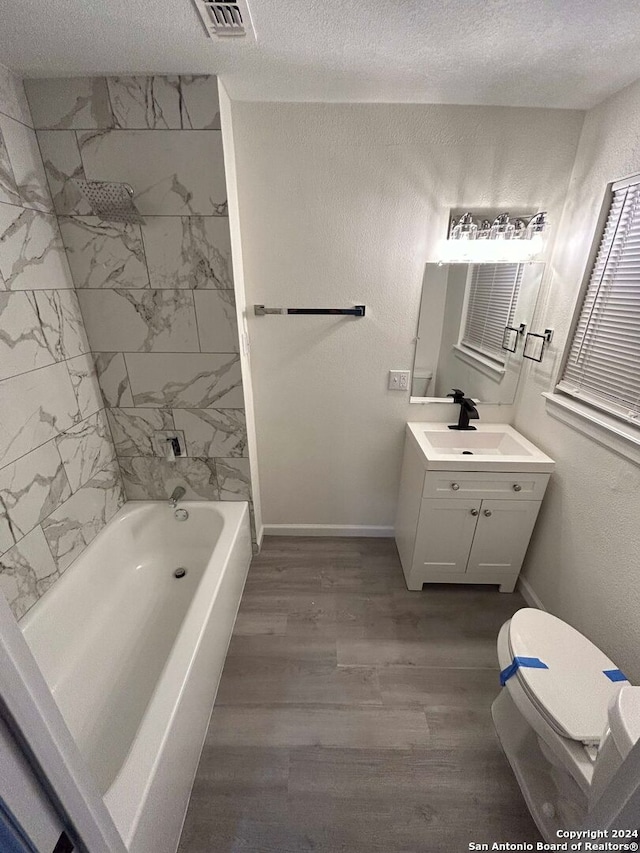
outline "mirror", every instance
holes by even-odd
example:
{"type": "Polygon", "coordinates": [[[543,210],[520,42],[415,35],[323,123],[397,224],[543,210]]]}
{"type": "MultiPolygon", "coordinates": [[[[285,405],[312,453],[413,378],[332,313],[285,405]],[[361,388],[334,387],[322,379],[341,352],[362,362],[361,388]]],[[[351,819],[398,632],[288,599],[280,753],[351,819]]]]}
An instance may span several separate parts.
{"type": "Polygon", "coordinates": [[[411,402],[446,398],[453,388],[460,388],[469,396],[482,403],[509,404],[514,402],[521,368],[525,333],[530,330],[544,268],[543,263],[445,264],[426,264],[412,379],[411,402]]]}

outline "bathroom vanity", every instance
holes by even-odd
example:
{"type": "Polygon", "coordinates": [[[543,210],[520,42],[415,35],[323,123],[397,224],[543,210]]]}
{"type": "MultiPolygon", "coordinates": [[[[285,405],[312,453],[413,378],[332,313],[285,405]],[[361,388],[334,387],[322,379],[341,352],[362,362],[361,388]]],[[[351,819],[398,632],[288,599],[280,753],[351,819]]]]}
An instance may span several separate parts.
{"type": "Polygon", "coordinates": [[[424,582],[498,584],[501,592],[513,592],[550,476],[556,463],[508,425],[483,423],[474,431],[453,431],[446,424],[408,423],[407,428],[395,532],[396,541],[408,589],[421,590],[424,582]]]}

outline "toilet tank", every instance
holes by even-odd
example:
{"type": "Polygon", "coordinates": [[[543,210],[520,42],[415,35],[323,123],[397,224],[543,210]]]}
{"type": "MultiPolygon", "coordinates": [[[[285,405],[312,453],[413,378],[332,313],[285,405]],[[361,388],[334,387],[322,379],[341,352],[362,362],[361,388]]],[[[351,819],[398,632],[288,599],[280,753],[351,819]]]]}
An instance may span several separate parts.
{"type": "Polygon", "coordinates": [[[412,383],[412,396],[421,397],[425,397],[430,396],[430,389],[431,381],[433,378],[433,371],[427,368],[416,367],[413,372],[412,383]]]}
{"type": "Polygon", "coordinates": [[[589,808],[592,808],[609,784],[632,748],[640,737],[640,687],[624,685],[608,705],[608,726],[599,747],[589,794],[589,808]]]}

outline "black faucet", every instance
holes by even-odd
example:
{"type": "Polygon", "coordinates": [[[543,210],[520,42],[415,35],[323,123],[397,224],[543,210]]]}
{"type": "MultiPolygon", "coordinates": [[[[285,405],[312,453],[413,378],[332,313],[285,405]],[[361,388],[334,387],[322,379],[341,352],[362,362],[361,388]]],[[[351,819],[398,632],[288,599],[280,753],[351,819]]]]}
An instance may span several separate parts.
{"type": "Polygon", "coordinates": [[[453,389],[453,393],[446,395],[453,398],[454,404],[459,404],[461,408],[457,425],[449,425],[448,429],[457,430],[476,430],[476,426],[469,426],[469,419],[479,419],[479,414],[473,401],[465,396],[463,391],[459,389],[453,389]]]}

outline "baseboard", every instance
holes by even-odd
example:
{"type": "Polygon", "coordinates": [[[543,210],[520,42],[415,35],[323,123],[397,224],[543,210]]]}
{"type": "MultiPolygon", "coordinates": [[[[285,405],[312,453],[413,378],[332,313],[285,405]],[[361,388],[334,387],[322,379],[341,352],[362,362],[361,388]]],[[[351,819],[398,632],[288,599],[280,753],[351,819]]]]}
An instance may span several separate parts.
{"type": "Polygon", "coordinates": [[[547,611],[547,609],[541,600],[535,592],[525,577],[520,576],[518,580],[517,589],[529,605],[540,610],[547,611]]]}
{"type": "Polygon", "coordinates": [[[257,532],[256,537],[256,541],[257,547],[259,552],[262,546],[263,538],[264,538],[265,530],[264,525],[261,525],[257,532]]]}
{"type": "Polygon", "coordinates": [[[294,536],[317,537],[394,537],[394,528],[390,526],[348,525],[276,524],[264,524],[262,530],[264,536],[294,536]]]}

